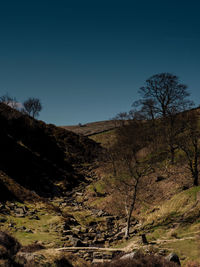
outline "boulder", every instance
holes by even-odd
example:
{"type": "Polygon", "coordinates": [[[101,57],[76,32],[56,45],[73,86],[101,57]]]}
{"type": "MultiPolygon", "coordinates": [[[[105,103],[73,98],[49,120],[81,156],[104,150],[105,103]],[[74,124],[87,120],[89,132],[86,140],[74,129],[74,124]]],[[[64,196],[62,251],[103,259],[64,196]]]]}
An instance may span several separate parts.
{"type": "Polygon", "coordinates": [[[166,178],[162,176],[157,176],[156,181],[157,182],[159,182],[165,180],[166,178]]]}
{"type": "Polygon", "coordinates": [[[170,253],[165,259],[169,261],[174,262],[179,265],[181,265],[180,262],[178,255],[175,253],[170,253]]]}
{"type": "Polygon", "coordinates": [[[5,223],[7,220],[5,217],[0,217],[0,223],[5,223]]]}
{"type": "Polygon", "coordinates": [[[85,244],[78,238],[71,237],[70,240],[72,246],[75,247],[84,247],[87,245],[85,244]]]}
{"type": "Polygon", "coordinates": [[[124,260],[128,260],[132,259],[136,256],[137,252],[138,251],[134,251],[134,252],[129,253],[122,256],[120,259],[124,260]]]}

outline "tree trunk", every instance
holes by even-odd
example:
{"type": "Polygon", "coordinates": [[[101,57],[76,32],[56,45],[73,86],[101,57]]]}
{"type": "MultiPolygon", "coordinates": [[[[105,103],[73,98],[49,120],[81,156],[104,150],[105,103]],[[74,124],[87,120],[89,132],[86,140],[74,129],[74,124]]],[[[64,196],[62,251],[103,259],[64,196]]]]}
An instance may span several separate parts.
{"type": "Polygon", "coordinates": [[[193,186],[198,186],[198,169],[197,164],[195,161],[192,165],[192,160],[190,164],[189,163],[190,167],[190,168],[193,180],[193,186]]]}
{"type": "Polygon", "coordinates": [[[174,164],[175,156],[175,150],[173,146],[170,147],[171,159],[171,164],[174,164]]]}
{"type": "Polygon", "coordinates": [[[130,208],[127,220],[126,230],[125,233],[125,237],[129,237],[130,233],[129,234],[130,227],[131,215],[133,210],[133,206],[132,208],[130,208]]]}
{"type": "Polygon", "coordinates": [[[114,177],[116,177],[117,173],[116,169],[115,162],[116,161],[112,160],[113,174],[114,177]]]}
{"type": "Polygon", "coordinates": [[[193,171],[193,180],[194,178],[193,183],[194,186],[198,186],[198,142],[196,139],[193,144],[194,146],[195,155],[194,153],[193,171]]]}
{"type": "Polygon", "coordinates": [[[129,230],[130,232],[130,227],[131,217],[135,204],[137,192],[137,188],[139,180],[139,177],[136,181],[136,183],[134,187],[134,192],[132,197],[132,201],[130,206],[127,218],[126,228],[125,235],[126,238],[129,237],[130,234],[129,230]]]}
{"type": "Polygon", "coordinates": [[[193,183],[194,186],[198,186],[198,170],[196,174],[195,172],[195,174],[193,178],[194,178],[193,183]]]}

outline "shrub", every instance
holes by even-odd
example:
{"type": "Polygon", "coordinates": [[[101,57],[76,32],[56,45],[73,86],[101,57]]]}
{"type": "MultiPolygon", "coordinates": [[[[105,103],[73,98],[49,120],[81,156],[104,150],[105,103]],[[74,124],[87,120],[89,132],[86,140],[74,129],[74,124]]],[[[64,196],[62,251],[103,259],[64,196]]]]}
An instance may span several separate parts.
{"type": "Polygon", "coordinates": [[[65,267],[63,266],[68,267],[73,267],[73,265],[71,265],[67,259],[63,256],[59,259],[58,259],[54,262],[56,267],[65,267]]]}
{"type": "Polygon", "coordinates": [[[20,244],[15,238],[8,234],[4,232],[0,231],[0,245],[6,249],[10,257],[11,256],[12,256],[16,254],[20,248],[21,246],[20,244]]]}
{"type": "Polygon", "coordinates": [[[187,265],[187,267],[200,267],[200,263],[194,262],[189,262],[187,265]]]}
{"type": "Polygon", "coordinates": [[[22,247],[20,251],[23,252],[31,252],[29,253],[33,252],[46,248],[42,245],[37,243],[35,243],[22,247]]]}

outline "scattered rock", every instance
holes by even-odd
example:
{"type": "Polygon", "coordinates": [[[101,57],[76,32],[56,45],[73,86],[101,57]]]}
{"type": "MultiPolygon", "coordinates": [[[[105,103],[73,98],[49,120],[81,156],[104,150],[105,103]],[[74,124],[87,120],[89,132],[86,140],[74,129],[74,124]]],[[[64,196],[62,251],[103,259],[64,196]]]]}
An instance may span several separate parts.
{"type": "Polygon", "coordinates": [[[142,239],[142,243],[144,244],[148,244],[148,242],[145,234],[143,234],[141,235],[142,239]]]}
{"type": "Polygon", "coordinates": [[[100,217],[104,215],[104,213],[101,209],[97,214],[98,217],[100,217]]]}
{"type": "Polygon", "coordinates": [[[162,181],[166,179],[166,177],[161,176],[157,176],[156,181],[157,182],[158,182],[162,181]]]}
{"type": "Polygon", "coordinates": [[[85,244],[78,238],[71,237],[70,240],[72,246],[75,247],[86,247],[86,244],[85,244]]]}
{"type": "Polygon", "coordinates": [[[189,186],[188,185],[184,185],[182,188],[182,190],[188,190],[189,188],[189,186]]]}
{"type": "Polygon", "coordinates": [[[26,227],[24,226],[22,226],[18,228],[18,230],[22,230],[22,231],[26,230],[26,227]]]}
{"type": "Polygon", "coordinates": [[[40,220],[40,219],[37,215],[33,215],[29,217],[29,219],[34,220],[40,220]]]}
{"type": "Polygon", "coordinates": [[[149,211],[149,213],[153,213],[159,210],[161,210],[157,207],[155,208],[153,208],[153,209],[149,211]]]}
{"type": "Polygon", "coordinates": [[[34,232],[30,229],[26,229],[25,232],[28,233],[32,233],[34,232]]]}
{"type": "Polygon", "coordinates": [[[179,265],[181,265],[180,262],[178,255],[174,253],[170,253],[165,259],[169,261],[174,262],[179,265]]]}
{"type": "Polygon", "coordinates": [[[63,230],[62,233],[63,236],[73,235],[73,234],[72,230],[63,230]]]}
{"type": "Polygon", "coordinates": [[[137,252],[138,251],[136,251],[123,255],[120,259],[126,260],[131,259],[132,259],[136,256],[137,252]]]}
{"type": "Polygon", "coordinates": [[[5,217],[0,217],[0,223],[5,223],[7,220],[5,217]]]}

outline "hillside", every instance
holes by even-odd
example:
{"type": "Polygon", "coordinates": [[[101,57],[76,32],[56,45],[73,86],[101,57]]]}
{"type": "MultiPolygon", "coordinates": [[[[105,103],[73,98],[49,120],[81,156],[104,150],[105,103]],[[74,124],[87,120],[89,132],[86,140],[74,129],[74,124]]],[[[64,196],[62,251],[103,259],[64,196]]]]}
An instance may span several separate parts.
{"type": "Polygon", "coordinates": [[[119,127],[119,122],[112,120],[109,120],[105,121],[101,121],[84,124],[69,126],[60,126],[63,128],[67,130],[69,130],[78,134],[84,135],[85,136],[89,136],[106,132],[114,129],[118,127],[119,127]]]}
{"type": "MultiPolygon", "coordinates": [[[[0,138],[0,145],[1,149],[0,156],[0,169],[14,181],[27,188],[34,191],[43,196],[58,194],[60,192],[60,188],[55,183],[62,180],[66,189],[69,190],[83,178],[76,167],[76,166],[80,169],[81,164],[92,162],[98,153],[99,147],[96,143],[86,137],[78,135],[69,131],[57,127],[53,125],[48,125],[41,121],[35,120],[27,115],[24,115],[8,106],[1,103],[0,106],[0,123],[1,127],[0,138]]],[[[3,181],[1,183],[2,192],[4,190],[3,181]]]]}
{"type": "MultiPolygon", "coordinates": [[[[21,244],[22,248],[13,259],[23,262],[22,266],[26,266],[25,262],[31,266],[58,266],[69,261],[74,266],[93,266],[91,262],[109,261],[124,254],[139,251],[151,258],[152,253],[161,260],[173,251],[179,256],[182,266],[194,266],[186,264],[192,261],[196,261],[196,267],[200,265],[199,246],[200,223],[199,204],[200,187],[193,187],[193,181],[185,159],[179,150],[175,154],[175,164],[171,164],[169,158],[159,155],[155,166],[152,172],[144,176],[139,184],[136,204],[132,214],[129,239],[125,238],[126,216],[126,202],[131,193],[130,177],[123,168],[117,175],[113,173],[112,150],[105,150],[115,143],[118,129],[110,127],[110,122],[99,122],[91,124],[89,137],[77,134],[67,130],[35,120],[16,111],[4,105],[0,105],[0,121],[2,128],[0,141],[1,145],[0,160],[0,230],[13,235],[21,244]],[[140,237],[145,234],[148,241],[145,245],[140,237]]],[[[173,266],[168,261],[165,266],[173,266]]],[[[0,232],[0,250],[2,240],[0,232]]],[[[120,162],[116,162],[120,167],[120,162]]],[[[149,156],[157,156],[153,154],[149,156]]]]}

